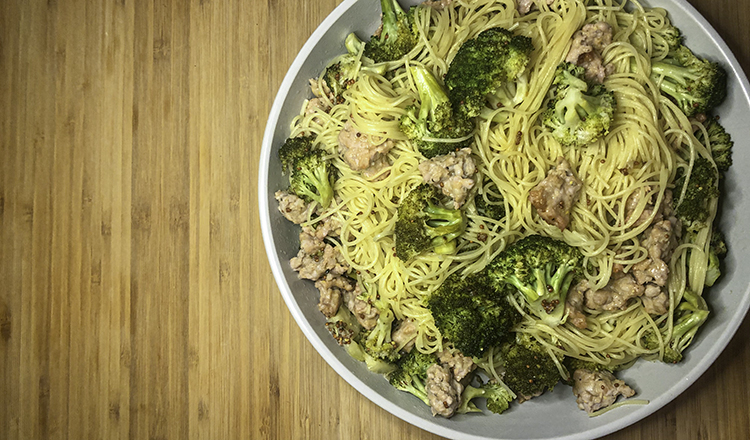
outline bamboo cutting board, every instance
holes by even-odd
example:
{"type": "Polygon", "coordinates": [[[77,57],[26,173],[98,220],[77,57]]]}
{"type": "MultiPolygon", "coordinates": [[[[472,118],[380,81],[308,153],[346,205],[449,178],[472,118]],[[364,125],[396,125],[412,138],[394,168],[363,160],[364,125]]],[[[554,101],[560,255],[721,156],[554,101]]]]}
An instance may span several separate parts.
{"type": "MultiPolygon", "coordinates": [[[[336,4],[336,0],[283,1],[15,1],[0,4],[0,439],[174,439],[201,438],[340,439],[437,438],[379,409],[342,380],[309,345],[286,309],[266,263],[257,214],[257,167],[263,130],[274,94],[300,46],[336,4]]],[[[608,437],[612,439],[750,439],[750,321],[746,321],[718,362],[682,396],[646,420],[608,437]]],[[[726,39],[746,70],[750,72],[750,3],[743,0],[691,0],[726,39]]]]}

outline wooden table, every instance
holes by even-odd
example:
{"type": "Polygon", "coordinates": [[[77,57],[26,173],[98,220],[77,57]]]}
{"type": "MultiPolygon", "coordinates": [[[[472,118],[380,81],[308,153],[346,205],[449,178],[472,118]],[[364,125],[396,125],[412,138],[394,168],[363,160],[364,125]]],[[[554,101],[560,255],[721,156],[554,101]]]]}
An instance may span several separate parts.
{"type": "MultiPolygon", "coordinates": [[[[299,438],[435,438],[380,409],[343,381],[311,347],[288,313],[267,265],[257,216],[256,175],[262,135],[272,99],[294,56],[315,27],[339,2],[335,0],[287,1],[47,1],[5,1],[0,8],[0,395],[0,439],[68,438],[72,439],[299,438]]],[[[612,439],[750,439],[750,321],[746,321],[718,362],[678,399],[642,422],[608,437],[612,439]]],[[[746,70],[750,71],[750,3],[743,0],[691,0],[725,38],[746,70]]]]}

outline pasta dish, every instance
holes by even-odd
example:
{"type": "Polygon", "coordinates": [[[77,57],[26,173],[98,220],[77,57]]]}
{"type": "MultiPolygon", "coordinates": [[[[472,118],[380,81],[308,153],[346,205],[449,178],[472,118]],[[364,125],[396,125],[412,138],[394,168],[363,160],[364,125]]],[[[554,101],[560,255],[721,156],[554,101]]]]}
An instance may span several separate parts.
{"type": "Polygon", "coordinates": [[[319,307],[334,338],[351,354],[400,389],[413,394],[442,416],[481,411],[481,405],[496,413],[556,387],[571,386],[580,408],[593,415],[640,399],[615,373],[639,360],[677,363],[710,313],[703,294],[717,281],[726,246],[716,226],[723,176],[731,164],[731,139],[720,124],[715,110],[726,94],[726,73],[708,54],[694,54],[664,9],[646,7],[633,0],[430,0],[408,9],[391,0],[382,0],[382,25],[373,36],[351,34],[319,76],[310,80],[310,96],[290,124],[291,134],[278,153],[291,185],[275,193],[282,214],[301,227],[299,253],[289,264],[320,291],[319,307]]]}

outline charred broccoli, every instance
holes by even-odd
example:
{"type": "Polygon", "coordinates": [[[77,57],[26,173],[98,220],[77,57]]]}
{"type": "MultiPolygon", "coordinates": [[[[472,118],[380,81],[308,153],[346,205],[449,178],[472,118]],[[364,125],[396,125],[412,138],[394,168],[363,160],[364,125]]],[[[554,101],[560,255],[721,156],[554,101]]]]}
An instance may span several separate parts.
{"type": "Polygon", "coordinates": [[[511,244],[491,261],[486,270],[495,285],[499,288],[507,283],[521,292],[530,311],[549,326],[556,326],[566,322],[565,303],[570,285],[582,271],[583,256],[578,249],[558,240],[540,235],[530,235],[511,244]]]}
{"type": "Polygon", "coordinates": [[[396,256],[403,261],[407,261],[418,254],[431,250],[440,254],[448,254],[454,252],[456,248],[456,240],[465,230],[466,222],[461,211],[442,207],[439,202],[439,192],[434,186],[427,184],[421,184],[415,188],[406,196],[397,209],[397,220],[395,226],[395,246],[396,256]]]}
{"type": "Polygon", "coordinates": [[[409,69],[419,93],[420,106],[410,106],[400,121],[401,129],[426,158],[447,154],[458,149],[468,146],[471,142],[471,135],[474,129],[474,124],[471,120],[461,115],[454,114],[447,92],[434,76],[422,65],[412,65],[409,69]]]}
{"type": "Polygon", "coordinates": [[[680,44],[663,60],[652,62],[650,78],[659,86],[661,92],[672,99],[687,116],[693,116],[699,113],[706,113],[721,103],[726,96],[727,82],[727,76],[725,71],[719,64],[702,59],[694,55],[690,49],[680,44]]]}
{"type": "Polygon", "coordinates": [[[382,18],[382,25],[379,33],[371,37],[370,41],[365,44],[364,55],[377,63],[398,60],[412,50],[418,42],[419,34],[414,21],[413,11],[404,11],[396,0],[381,0],[382,18]]]}
{"type": "Polygon", "coordinates": [[[290,173],[290,191],[307,202],[316,202],[323,208],[327,208],[333,198],[334,171],[333,166],[323,150],[317,147],[312,136],[291,137],[281,146],[278,153],[283,170],[290,173]]]}
{"type": "Polygon", "coordinates": [[[552,86],[552,98],[548,103],[548,108],[542,115],[542,123],[550,129],[553,137],[564,146],[583,146],[595,141],[608,132],[612,121],[616,105],[614,94],[601,84],[587,81],[584,76],[585,68],[565,62],[558,66],[552,86]]]}
{"type": "Polygon", "coordinates": [[[465,355],[478,357],[482,356],[484,350],[512,340],[514,336],[513,329],[520,320],[521,316],[518,312],[507,300],[507,291],[498,291],[492,286],[487,274],[480,272],[462,279],[459,275],[455,274],[446,279],[443,283],[427,300],[427,305],[441,334],[465,355]]]}
{"type": "MultiPolygon", "coordinates": [[[[488,95],[494,94],[500,90],[504,95],[508,94],[509,87],[505,87],[506,83],[515,82],[524,72],[529,61],[533,46],[530,38],[522,36],[515,36],[508,30],[501,28],[491,28],[482,32],[473,39],[467,41],[459,49],[451,63],[445,77],[445,82],[449,90],[454,111],[469,118],[478,116],[486,105],[488,95]]],[[[525,88],[523,79],[520,87],[515,88],[513,100],[517,102],[522,100],[525,88]]]]}

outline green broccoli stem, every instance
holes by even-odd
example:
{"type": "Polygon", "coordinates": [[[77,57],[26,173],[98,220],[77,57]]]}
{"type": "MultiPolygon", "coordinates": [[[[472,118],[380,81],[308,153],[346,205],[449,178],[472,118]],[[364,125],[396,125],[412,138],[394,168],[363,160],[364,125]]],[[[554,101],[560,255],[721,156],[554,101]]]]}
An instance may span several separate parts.
{"type": "Polygon", "coordinates": [[[322,165],[316,167],[312,170],[305,168],[299,171],[312,182],[315,188],[317,188],[320,193],[320,195],[306,188],[302,190],[303,194],[314,200],[323,208],[327,208],[332,200],[333,198],[333,188],[330,182],[327,167],[322,165]]]}
{"type": "Polygon", "coordinates": [[[431,234],[434,236],[442,236],[454,233],[463,225],[463,214],[458,210],[449,209],[434,205],[429,205],[424,211],[431,217],[426,222],[431,234]]]}
{"type": "Polygon", "coordinates": [[[690,290],[685,290],[682,302],[678,305],[677,310],[680,315],[673,327],[670,346],[680,352],[686,348],[700,327],[704,324],[708,317],[709,313],[708,306],[703,298],[690,290]]]}
{"type": "Polygon", "coordinates": [[[526,284],[516,277],[511,277],[506,280],[515,286],[525,297],[530,306],[539,316],[543,322],[552,327],[562,324],[565,318],[564,309],[568,291],[573,278],[571,268],[564,266],[559,266],[553,275],[551,263],[542,268],[533,268],[533,276],[535,281],[533,286],[526,284]]]}
{"type": "Polygon", "coordinates": [[[463,414],[473,412],[483,412],[473,403],[472,399],[484,396],[485,392],[484,388],[479,388],[467,385],[462,392],[460,400],[460,404],[456,411],[459,414],[463,414]]]}
{"type": "Polygon", "coordinates": [[[689,314],[678,320],[678,321],[673,328],[673,340],[677,341],[681,340],[686,336],[692,336],[697,330],[707,319],[709,312],[708,310],[695,309],[692,305],[679,308],[685,311],[689,311],[689,314]]]}
{"type": "Polygon", "coordinates": [[[662,80],[659,84],[659,87],[662,92],[672,97],[682,106],[686,102],[693,102],[694,100],[688,95],[679,90],[678,85],[670,81],[666,81],[662,80]]]}
{"type": "Polygon", "coordinates": [[[398,14],[403,14],[404,12],[396,0],[381,0],[382,18],[382,26],[381,39],[395,38],[398,33],[398,14]]]}
{"type": "Polygon", "coordinates": [[[402,391],[408,392],[412,394],[421,400],[427,405],[429,405],[429,399],[427,395],[425,387],[421,380],[417,377],[412,377],[411,384],[401,382],[401,383],[393,386],[402,391]]]}
{"type": "Polygon", "coordinates": [[[420,120],[428,119],[431,121],[437,121],[441,116],[437,115],[435,111],[440,104],[449,103],[449,99],[447,94],[441,85],[433,75],[424,67],[420,65],[414,65],[409,68],[418,91],[421,103],[419,115],[420,120]]]}
{"type": "Polygon", "coordinates": [[[355,33],[351,33],[346,36],[345,42],[345,47],[348,53],[352,55],[356,55],[363,49],[364,43],[355,33]]]}
{"type": "Polygon", "coordinates": [[[686,79],[696,79],[696,76],[687,68],[677,65],[664,62],[654,62],[651,67],[651,75],[657,77],[662,76],[671,80],[683,86],[687,85],[686,79]]]}

